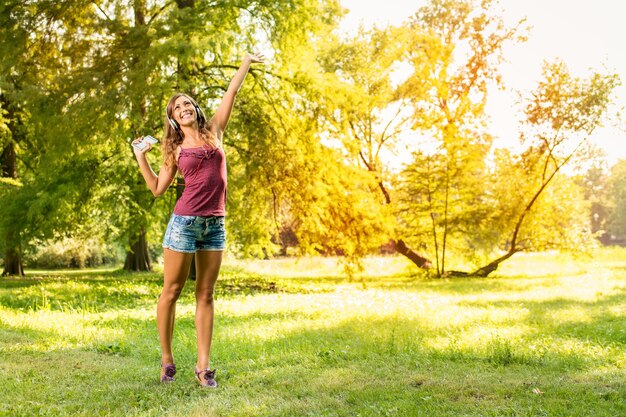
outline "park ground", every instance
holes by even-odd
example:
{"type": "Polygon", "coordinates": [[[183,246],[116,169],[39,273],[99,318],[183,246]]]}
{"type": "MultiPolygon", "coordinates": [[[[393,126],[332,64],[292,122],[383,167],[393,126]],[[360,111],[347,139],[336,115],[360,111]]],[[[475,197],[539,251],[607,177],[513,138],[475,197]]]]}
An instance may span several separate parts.
{"type": "Polygon", "coordinates": [[[24,278],[0,278],[0,415],[5,416],[554,416],[625,416],[626,408],[626,249],[604,249],[580,256],[552,253],[516,255],[489,278],[428,279],[414,272],[401,257],[368,258],[362,279],[347,281],[333,258],[284,259],[265,261],[226,261],[216,294],[216,317],[212,361],[220,387],[215,390],[201,389],[194,380],[195,347],[193,282],[189,282],[179,303],[174,345],[178,371],[176,383],[159,385],[159,350],[154,315],[162,278],[159,273],[128,274],[118,270],[32,271],[24,278]]]}

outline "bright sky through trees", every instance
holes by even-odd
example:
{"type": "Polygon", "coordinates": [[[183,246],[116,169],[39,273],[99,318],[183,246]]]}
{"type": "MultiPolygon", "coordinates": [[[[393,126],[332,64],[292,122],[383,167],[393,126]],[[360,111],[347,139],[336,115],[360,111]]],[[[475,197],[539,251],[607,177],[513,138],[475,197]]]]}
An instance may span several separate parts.
{"type": "MultiPolygon", "coordinates": [[[[590,68],[600,71],[619,73],[622,82],[626,84],[626,57],[623,42],[626,37],[626,27],[623,23],[623,18],[626,14],[626,3],[614,0],[501,0],[500,5],[508,22],[512,23],[526,17],[531,29],[528,42],[508,46],[503,50],[508,61],[502,68],[503,81],[507,87],[527,92],[534,87],[541,74],[542,62],[563,59],[575,76],[586,76],[590,68]]],[[[342,30],[353,32],[361,22],[366,27],[375,24],[380,27],[387,24],[399,24],[424,5],[425,1],[387,0],[383,2],[356,0],[341,0],[342,5],[349,10],[342,24],[342,30]]],[[[492,120],[492,131],[504,146],[517,140],[517,121],[519,117],[515,110],[516,95],[508,91],[499,91],[494,89],[491,94],[488,110],[492,120]]],[[[608,161],[611,165],[619,158],[626,159],[626,123],[622,123],[622,129],[607,127],[596,132],[591,139],[607,152],[608,161]]],[[[616,103],[618,107],[626,107],[626,86],[622,85],[616,92],[616,103]]]]}

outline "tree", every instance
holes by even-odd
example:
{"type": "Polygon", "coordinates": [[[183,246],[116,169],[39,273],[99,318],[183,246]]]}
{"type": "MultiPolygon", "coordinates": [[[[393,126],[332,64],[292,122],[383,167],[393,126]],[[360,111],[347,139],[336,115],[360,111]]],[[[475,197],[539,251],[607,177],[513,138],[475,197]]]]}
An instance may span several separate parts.
{"type": "MultiPolygon", "coordinates": [[[[39,161],[48,148],[45,141],[34,126],[45,112],[44,99],[47,90],[54,88],[55,77],[63,72],[65,62],[72,57],[58,50],[63,38],[60,26],[66,23],[64,30],[67,37],[74,34],[75,25],[66,12],[73,4],[38,3],[14,1],[5,1],[0,8],[0,49],[3,59],[0,63],[0,109],[2,119],[0,139],[2,174],[4,184],[22,184],[32,180],[39,161]]],[[[3,212],[0,228],[4,259],[4,274],[23,275],[22,249],[25,242],[24,206],[15,206],[23,187],[10,186],[0,193],[3,212]]]]}
{"type": "Polygon", "coordinates": [[[606,152],[592,145],[587,152],[591,159],[589,166],[584,167],[585,171],[576,175],[574,179],[584,192],[584,200],[589,202],[590,207],[589,218],[591,227],[591,231],[602,244],[607,244],[610,240],[610,236],[607,232],[608,223],[611,210],[609,178],[610,174],[608,164],[606,158],[606,152]]]}
{"type": "MultiPolygon", "coordinates": [[[[516,200],[511,200],[511,225],[500,234],[499,241],[505,252],[489,263],[479,268],[470,275],[486,276],[497,269],[498,265],[519,251],[528,250],[538,247],[536,240],[541,229],[527,226],[541,200],[548,194],[548,189],[558,178],[564,167],[575,162],[576,158],[581,157],[580,151],[590,135],[605,121],[614,90],[620,83],[617,75],[594,73],[587,78],[573,77],[563,62],[545,63],[543,70],[543,78],[527,100],[524,112],[526,118],[521,140],[526,149],[516,162],[526,174],[516,178],[526,183],[521,186],[512,185],[522,191],[516,200]]],[[[539,241],[559,241],[558,236],[547,236],[539,237],[539,241]]]]}
{"type": "Polygon", "coordinates": [[[609,199],[612,204],[607,226],[607,234],[610,236],[609,243],[618,242],[622,244],[626,241],[626,160],[619,160],[611,169],[608,184],[609,199]]]}
{"type": "Polygon", "coordinates": [[[29,76],[46,85],[36,85],[39,95],[16,96],[15,103],[29,103],[28,124],[29,139],[38,139],[28,156],[31,172],[18,196],[11,197],[16,218],[7,219],[6,224],[27,242],[37,234],[71,233],[76,224],[92,221],[111,239],[141,243],[133,252],[145,255],[137,264],[129,257],[127,266],[146,266],[146,239],[172,207],[173,198],[154,200],[139,179],[128,142],[132,138],[148,133],[158,136],[163,124],[163,107],[173,92],[182,90],[193,94],[204,107],[211,109],[226,86],[244,51],[253,49],[257,42],[278,49],[276,71],[252,71],[252,80],[241,93],[235,116],[225,139],[229,160],[232,184],[243,183],[242,193],[229,193],[230,207],[247,209],[233,213],[230,224],[241,248],[261,247],[270,240],[272,228],[266,228],[265,215],[283,199],[298,201],[296,185],[307,181],[302,173],[296,181],[281,176],[279,166],[291,166],[290,173],[308,172],[299,168],[307,164],[305,153],[294,159],[286,152],[300,142],[314,139],[315,133],[299,138],[297,133],[307,131],[314,123],[304,123],[291,110],[295,93],[307,107],[307,85],[301,83],[310,69],[293,65],[307,62],[309,40],[334,25],[340,13],[337,1],[295,0],[282,2],[250,1],[235,4],[187,1],[165,2],[134,1],[130,4],[114,0],[95,3],[76,0],[68,2],[12,2],[6,12],[3,28],[20,27],[21,38],[12,35],[4,37],[3,50],[14,50],[49,51],[53,59],[36,59],[24,54],[24,64],[14,68],[33,71],[29,76]],[[37,201],[25,210],[18,202],[37,201]],[[280,163],[272,169],[267,161],[280,163]],[[36,219],[44,222],[35,226],[31,223],[36,219]],[[64,210],[71,214],[65,218],[60,215],[64,210]],[[29,68],[27,57],[35,64],[29,68]],[[254,218],[263,218],[255,225],[254,218]]]}
{"type": "Polygon", "coordinates": [[[502,58],[502,49],[505,43],[524,39],[520,34],[522,22],[507,28],[502,18],[494,10],[494,1],[450,0],[432,0],[418,12],[405,26],[407,37],[407,57],[414,72],[400,87],[400,94],[412,103],[413,111],[413,127],[429,137],[428,149],[414,152],[414,161],[406,167],[398,186],[401,197],[398,213],[403,232],[412,245],[422,247],[435,258],[437,277],[446,274],[446,260],[449,249],[463,250],[467,243],[466,235],[478,235],[487,229],[478,219],[484,217],[485,208],[483,200],[488,169],[486,164],[493,140],[486,130],[486,116],[484,111],[489,87],[499,82],[498,68],[502,58]]]}
{"type": "Polygon", "coordinates": [[[326,74],[327,86],[324,94],[320,99],[324,110],[323,114],[328,136],[334,146],[339,146],[348,162],[364,170],[378,186],[373,191],[378,195],[377,200],[382,203],[371,207],[379,207],[379,216],[385,219],[387,235],[381,237],[384,243],[391,241],[396,251],[406,256],[420,267],[430,268],[430,262],[426,257],[409,248],[401,236],[404,231],[395,227],[396,223],[391,208],[398,204],[397,198],[393,198],[390,186],[396,173],[388,166],[389,156],[397,154],[399,145],[410,128],[410,107],[393,76],[404,58],[407,35],[405,28],[394,28],[366,30],[361,29],[357,35],[348,39],[333,39],[321,54],[322,67],[326,74]]]}
{"type": "MultiPolygon", "coordinates": [[[[1,140],[2,146],[2,153],[0,156],[0,162],[2,169],[1,176],[3,180],[0,187],[1,192],[0,196],[6,199],[19,183],[17,181],[18,175],[16,149],[16,142],[23,141],[23,128],[22,117],[18,116],[14,110],[5,112],[0,105],[0,116],[4,113],[8,115],[7,119],[2,118],[1,140]]],[[[22,257],[22,247],[20,239],[20,230],[8,223],[9,216],[5,215],[0,230],[2,230],[3,241],[1,246],[4,253],[4,266],[2,275],[24,275],[22,257]]],[[[7,107],[10,107],[3,93],[0,97],[0,103],[7,107]]]]}

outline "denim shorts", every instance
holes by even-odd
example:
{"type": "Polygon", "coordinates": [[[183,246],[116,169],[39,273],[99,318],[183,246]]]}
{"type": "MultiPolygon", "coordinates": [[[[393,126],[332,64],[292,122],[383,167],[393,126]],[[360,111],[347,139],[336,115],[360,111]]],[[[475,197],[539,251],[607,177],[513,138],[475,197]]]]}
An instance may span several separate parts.
{"type": "Polygon", "coordinates": [[[212,216],[208,217],[198,216],[188,216],[172,214],[165,232],[163,247],[177,252],[194,253],[201,250],[214,251],[221,251],[225,249],[225,218],[222,216],[212,216]]]}

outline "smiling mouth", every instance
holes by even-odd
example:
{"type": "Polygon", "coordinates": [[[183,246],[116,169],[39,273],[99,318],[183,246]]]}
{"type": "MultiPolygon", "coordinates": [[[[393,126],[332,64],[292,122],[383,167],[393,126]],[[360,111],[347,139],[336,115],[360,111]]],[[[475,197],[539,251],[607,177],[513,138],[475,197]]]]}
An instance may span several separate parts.
{"type": "Polygon", "coordinates": [[[187,112],[181,115],[181,119],[183,119],[193,116],[192,112],[187,112]]]}

